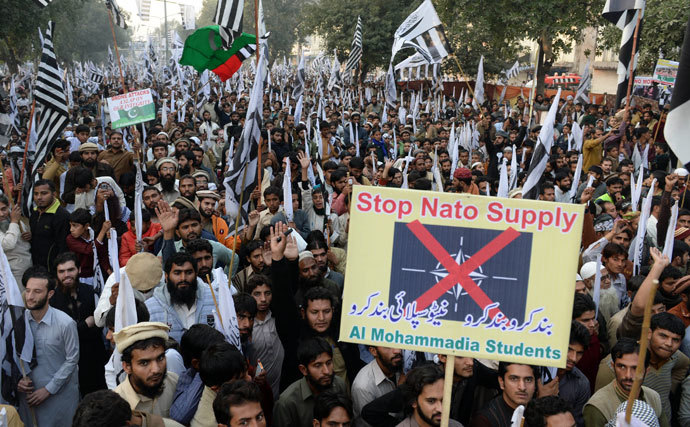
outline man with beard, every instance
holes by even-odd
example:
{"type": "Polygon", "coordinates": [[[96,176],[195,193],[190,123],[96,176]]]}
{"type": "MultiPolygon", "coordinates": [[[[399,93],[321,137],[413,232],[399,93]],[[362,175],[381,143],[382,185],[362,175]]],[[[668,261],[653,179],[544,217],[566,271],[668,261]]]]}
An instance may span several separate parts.
{"type": "Polygon", "coordinates": [[[127,375],[126,379],[113,390],[128,402],[132,410],[143,411],[168,418],[179,376],[167,370],[167,362],[165,354],[165,342],[168,338],[169,327],[165,323],[155,322],[142,322],[126,327],[114,334],[117,351],[121,353],[122,366],[127,375]]]}
{"type": "Polygon", "coordinates": [[[303,377],[286,388],[275,405],[273,425],[277,427],[306,426],[312,425],[313,420],[314,398],[321,393],[331,390],[341,395],[347,395],[347,385],[343,380],[334,375],[333,352],[331,345],[321,337],[314,337],[306,340],[300,344],[297,357],[300,371],[303,377]]]}
{"type": "Polygon", "coordinates": [[[104,376],[104,365],[107,360],[106,352],[102,338],[101,328],[96,326],[94,317],[95,303],[95,294],[92,286],[79,282],[79,266],[77,256],[71,252],[65,252],[57,256],[55,263],[55,271],[57,279],[57,290],[50,299],[51,306],[68,314],[77,324],[80,351],[79,366],[79,385],[81,394],[85,395],[97,390],[106,388],[104,376]]]}
{"type": "Polygon", "coordinates": [[[196,182],[193,176],[189,175],[182,175],[179,180],[179,190],[180,196],[190,201],[195,207],[199,205],[196,195],[196,182]]]}
{"type": "Polygon", "coordinates": [[[142,195],[142,201],[144,208],[148,211],[151,216],[151,221],[154,223],[159,223],[156,211],[157,205],[158,207],[158,202],[162,200],[162,194],[160,190],[156,187],[152,186],[148,186],[143,189],[142,195]]]}
{"type": "Polygon", "coordinates": [[[322,267],[320,267],[311,251],[305,250],[299,254],[298,261],[298,286],[295,292],[294,298],[297,304],[301,303],[306,292],[313,287],[320,286],[325,288],[333,294],[338,300],[342,294],[342,288],[338,286],[335,282],[323,276],[324,272],[322,267]]]}
{"type": "MultiPolygon", "coordinates": [[[[585,427],[603,426],[616,415],[616,411],[619,405],[628,400],[628,396],[632,389],[638,363],[643,363],[645,367],[644,373],[649,365],[649,359],[640,360],[639,355],[640,346],[635,339],[622,337],[611,350],[611,356],[615,378],[607,385],[596,392],[589,400],[585,406],[583,412],[585,427]]],[[[644,401],[654,410],[660,426],[665,427],[669,426],[670,422],[664,414],[660,397],[658,393],[652,389],[642,385],[638,399],[644,401]]]]}
{"type": "Polygon", "coordinates": [[[174,158],[166,157],[156,161],[156,168],[158,171],[159,179],[159,183],[154,186],[161,191],[164,200],[171,205],[176,199],[180,197],[180,193],[177,188],[176,175],[178,164],[174,158]]]}
{"type": "Polygon", "coordinates": [[[499,383],[502,393],[497,396],[486,404],[483,409],[476,413],[472,419],[469,427],[507,427],[511,426],[511,417],[516,408],[520,405],[526,406],[533,397],[535,395],[538,369],[534,366],[512,362],[506,362],[500,361],[498,369],[498,377],[499,383]]]}
{"type": "Polygon", "coordinates": [[[164,268],[166,285],[155,288],[154,296],[145,301],[150,314],[151,322],[162,322],[170,325],[170,336],[179,342],[183,333],[193,325],[199,323],[211,324],[213,320],[213,313],[214,305],[211,293],[207,286],[197,283],[197,267],[196,260],[189,254],[185,252],[178,252],[166,259],[164,268]]]}
{"type": "Polygon", "coordinates": [[[338,287],[340,294],[344,287],[344,275],[336,271],[331,270],[328,265],[328,253],[329,249],[327,244],[321,233],[315,233],[308,236],[313,238],[309,240],[306,249],[311,252],[323,278],[334,282],[338,287]]]}
{"type": "MultiPolygon", "coordinates": [[[[98,161],[107,162],[114,170],[115,178],[118,182],[121,175],[127,172],[132,172],[135,170],[133,161],[134,157],[133,153],[123,149],[124,141],[122,133],[118,131],[113,131],[110,136],[110,149],[100,152],[98,156],[98,161]]],[[[137,152],[139,143],[135,141],[132,147],[137,152]]]]}
{"type": "Polygon", "coordinates": [[[555,201],[561,203],[571,203],[570,194],[572,180],[568,173],[560,171],[556,173],[555,180],[555,201]]]}
{"type": "Polygon", "coordinates": [[[208,240],[213,249],[213,266],[222,265],[226,271],[231,263],[234,267],[230,277],[236,273],[239,261],[239,257],[233,253],[234,252],[218,242],[213,240],[213,235],[202,229],[201,222],[201,217],[199,213],[196,209],[184,208],[174,212],[165,202],[161,201],[158,211],[159,218],[163,231],[163,245],[160,253],[165,260],[175,253],[179,251],[185,250],[189,242],[195,239],[202,238],[208,240]],[[180,238],[176,242],[174,238],[180,238]],[[231,260],[235,258],[234,262],[231,260]]]}
{"type": "Polygon", "coordinates": [[[49,301],[55,293],[55,282],[46,269],[40,266],[32,266],[23,274],[23,284],[25,288],[24,298],[26,305],[25,315],[34,339],[37,364],[28,375],[19,380],[17,390],[20,394],[20,416],[29,426],[34,425],[27,421],[32,419],[31,410],[35,416],[39,426],[71,427],[71,420],[79,400],[79,388],[77,371],[80,351],[77,327],[74,320],[67,314],[50,306],[49,301]]]}
{"type": "Polygon", "coordinates": [[[242,246],[242,252],[245,260],[248,264],[246,267],[233,277],[232,283],[240,292],[244,292],[247,284],[252,275],[259,273],[260,274],[270,274],[269,267],[265,264],[264,253],[264,243],[260,240],[252,240],[242,246]]]}
{"type": "MultiPolygon", "coordinates": [[[[403,386],[403,391],[405,395],[407,403],[405,410],[406,418],[396,427],[440,427],[442,415],[444,379],[444,373],[438,366],[429,364],[418,367],[410,371],[403,386]]],[[[462,425],[457,421],[450,419],[448,426],[453,427],[461,427],[462,425]]],[[[481,424],[487,426],[490,424],[481,424]]]]}
{"type": "Polygon", "coordinates": [[[194,166],[195,158],[194,152],[187,150],[179,152],[175,152],[175,158],[178,163],[178,174],[180,177],[189,175],[193,174],[197,170],[194,166]]]}
{"type": "Polygon", "coordinates": [[[368,349],[374,359],[359,371],[352,385],[351,393],[353,401],[353,409],[355,417],[359,417],[363,407],[375,399],[394,390],[400,382],[403,364],[402,350],[393,348],[383,347],[369,346],[368,349]]]}
{"type": "Polygon", "coordinates": [[[197,274],[198,279],[207,284],[209,284],[209,278],[214,287],[214,291],[217,292],[218,286],[218,278],[214,276],[213,263],[213,248],[208,240],[200,238],[189,241],[185,249],[196,261],[198,273],[197,274]]]}
{"type": "Polygon", "coordinates": [[[214,235],[218,242],[231,249],[240,247],[240,241],[235,242],[235,238],[230,235],[230,229],[227,223],[221,216],[217,215],[217,209],[218,203],[221,198],[217,192],[208,190],[195,191],[198,199],[198,209],[201,216],[201,225],[204,230],[214,235]]]}

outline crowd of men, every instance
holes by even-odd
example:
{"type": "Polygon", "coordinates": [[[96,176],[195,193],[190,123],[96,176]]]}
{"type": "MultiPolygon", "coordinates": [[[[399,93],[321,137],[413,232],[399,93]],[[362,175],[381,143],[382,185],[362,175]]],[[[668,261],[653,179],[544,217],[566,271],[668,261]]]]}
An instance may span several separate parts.
{"type": "MultiPolygon", "coordinates": [[[[364,426],[440,426],[446,356],[347,343],[338,337],[348,250],[350,195],[355,184],[496,196],[502,160],[517,158],[517,180],[507,196],[520,198],[540,130],[539,116],[551,103],[539,94],[532,119],[528,99],[519,98],[473,106],[472,97],[453,99],[448,92],[443,103],[410,105],[412,91],[403,91],[404,104],[385,108],[380,99],[382,85],[370,84],[359,105],[347,106],[333,97],[319,110],[316,91],[306,90],[304,115],[294,118],[295,100],[282,95],[292,88],[265,88],[260,151],[261,181],[252,193],[247,221],[235,232],[235,214],[226,212],[224,175],[242,139],[249,93],[226,92],[223,85],[211,83],[211,94],[200,106],[184,105],[166,116],[131,129],[112,129],[98,99],[117,90],[104,85],[93,95],[75,87],[71,124],[53,146],[32,191],[33,207],[29,218],[22,217],[22,189],[10,164],[23,155],[29,116],[28,94],[19,87],[19,127],[12,128],[3,155],[3,194],[0,198],[0,241],[24,300],[35,345],[36,365],[13,386],[20,421],[9,404],[10,425],[69,426],[364,426]],[[233,295],[241,346],[233,346],[219,330],[214,314],[221,276],[226,276],[233,295]],[[125,276],[133,288],[138,322],[115,331],[118,291],[125,276]],[[141,240],[137,239],[135,193],[137,162],[144,174],[141,240]],[[476,130],[474,145],[453,150],[452,132],[468,123],[476,130]],[[117,239],[119,274],[111,266],[112,235],[117,239]],[[284,200],[284,181],[289,163],[291,200],[284,200]]],[[[647,369],[633,413],[648,426],[690,425],[690,336],[685,336],[690,320],[690,199],[685,200],[688,171],[672,169],[674,159],[663,139],[664,118],[646,105],[615,111],[603,105],[581,105],[568,96],[560,100],[549,161],[539,184],[539,200],[586,205],[581,251],[561,256],[579,257],[566,368],[556,370],[510,362],[455,357],[449,425],[509,427],[515,408],[525,405],[525,426],[615,426],[617,414],[624,412],[638,363],[647,369]],[[639,361],[639,342],[645,303],[655,281],[660,283],[653,300],[648,357],[639,361]],[[648,219],[631,203],[640,172],[643,200],[649,192],[651,211],[648,219]],[[638,244],[642,245],[642,261],[635,275],[632,261],[638,244]],[[571,135],[575,122],[584,132],[581,145],[571,135]],[[578,182],[573,182],[580,157],[583,171],[578,182]],[[675,221],[673,205],[681,205],[675,221]]],[[[168,89],[157,91],[165,102],[181,96],[168,89]]],[[[0,113],[8,113],[7,98],[0,113]]]]}

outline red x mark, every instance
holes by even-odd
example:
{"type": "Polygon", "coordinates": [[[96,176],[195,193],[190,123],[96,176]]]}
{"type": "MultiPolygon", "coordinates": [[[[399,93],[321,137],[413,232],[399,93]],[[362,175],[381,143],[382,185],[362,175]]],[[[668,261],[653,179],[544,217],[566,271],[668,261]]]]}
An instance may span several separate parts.
{"type": "MultiPolygon", "coordinates": [[[[444,248],[430,233],[418,219],[406,225],[410,230],[431,253],[444,267],[447,271],[448,275],[429,289],[416,300],[418,310],[423,310],[440,297],[457,283],[463,288],[482,310],[493,302],[479,287],[472,279],[469,274],[490,259],[518,237],[520,233],[511,227],[507,229],[482,248],[466,261],[461,264],[457,264],[444,248]]],[[[493,308],[489,313],[491,319],[501,311],[497,308],[493,308]]]]}

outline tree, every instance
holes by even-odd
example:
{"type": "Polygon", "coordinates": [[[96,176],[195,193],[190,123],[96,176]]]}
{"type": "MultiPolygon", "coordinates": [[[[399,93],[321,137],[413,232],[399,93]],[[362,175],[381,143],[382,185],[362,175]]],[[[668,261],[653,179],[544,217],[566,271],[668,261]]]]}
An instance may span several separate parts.
{"type": "MultiPolygon", "coordinates": [[[[645,13],[642,22],[640,40],[638,46],[640,57],[637,70],[642,74],[651,74],[653,71],[660,54],[666,59],[678,61],[680,56],[680,48],[683,42],[684,33],[690,13],[690,4],[685,0],[647,0],[645,13]]],[[[610,23],[602,28],[598,36],[598,47],[611,49],[617,52],[620,48],[621,30],[610,23]]]]}
{"type": "MultiPolygon", "coordinates": [[[[112,45],[112,36],[109,26],[107,9],[103,0],[90,1],[82,0],[61,0],[51,3],[48,7],[40,8],[33,2],[11,2],[0,15],[0,61],[6,62],[12,72],[16,72],[18,65],[25,61],[37,61],[40,57],[40,42],[37,31],[39,27],[44,31],[49,20],[53,20],[55,24],[54,43],[58,60],[62,62],[90,59],[95,62],[105,61],[108,45],[112,45]]],[[[116,28],[118,43],[123,44],[129,41],[130,36],[128,31],[116,28]]]]}
{"type": "MultiPolygon", "coordinates": [[[[270,60],[276,60],[282,56],[290,56],[293,47],[300,39],[298,31],[298,26],[303,17],[301,13],[306,0],[268,0],[263,2],[266,29],[271,33],[268,41],[270,60]]],[[[204,0],[202,8],[197,18],[197,27],[213,25],[213,20],[217,3],[217,0],[204,0]]],[[[253,0],[245,1],[243,20],[243,32],[256,34],[255,25],[255,5],[253,0]]]]}
{"type": "MultiPolygon", "coordinates": [[[[413,10],[420,5],[417,0],[362,0],[340,1],[321,0],[305,6],[300,31],[305,34],[315,33],[324,38],[329,52],[336,48],[340,63],[344,62],[348,56],[353,38],[358,15],[362,20],[362,71],[365,75],[368,70],[375,67],[386,68],[391,59],[391,51],[394,33],[398,27],[413,10]]],[[[407,49],[399,53],[400,59],[407,54],[412,55],[413,51],[407,49]]]]}

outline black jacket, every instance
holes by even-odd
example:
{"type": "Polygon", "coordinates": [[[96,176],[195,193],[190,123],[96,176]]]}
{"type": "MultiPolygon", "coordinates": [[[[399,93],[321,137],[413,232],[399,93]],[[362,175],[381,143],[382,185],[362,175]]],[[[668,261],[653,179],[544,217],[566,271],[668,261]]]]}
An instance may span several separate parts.
{"type": "MultiPolygon", "coordinates": [[[[68,204],[75,204],[75,193],[76,187],[75,182],[76,168],[72,168],[67,171],[65,178],[64,190],[61,196],[62,201],[68,204]]],[[[95,179],[97,177],[108,176],[115,179],[114,169],[106,163],[102,162],[97,162],[95,166],[91,169],[95,179]]]]}
{"type": "Polygon", "coordinates": [[[70,230],[69,217],[69,212],[65,209],[59,206],[59,200],[55,199],[55,201],[58,205],[56,209],[54,205],[49,208],[46,212],[41,213],[37,210],[32,211],[30,219],[31,239],[31,252],[33,265],[40,265],[52,270],[52,264],[56,256],[61,253],[68,251],[66,240],[70,230]]]}

